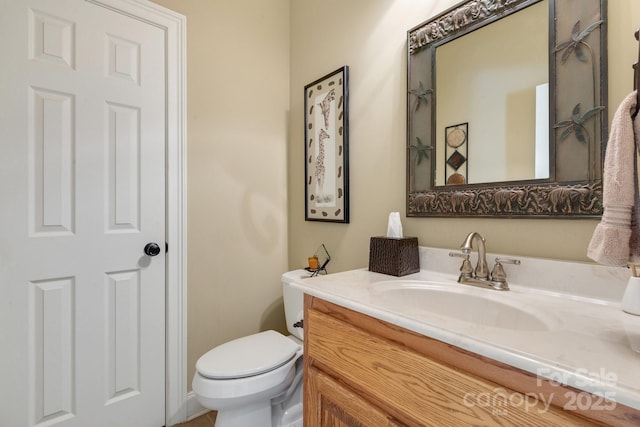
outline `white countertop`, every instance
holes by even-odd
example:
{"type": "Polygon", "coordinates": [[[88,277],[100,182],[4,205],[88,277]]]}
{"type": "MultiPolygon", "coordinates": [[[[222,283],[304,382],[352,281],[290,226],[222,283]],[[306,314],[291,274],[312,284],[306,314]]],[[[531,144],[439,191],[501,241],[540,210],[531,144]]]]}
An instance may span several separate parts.
{"type": "MultiPolygon", "coordinates": [[[[449,251],[420,247],[420,266],[434,268],[402,277],[389,276],[361,269],[296,280],[295,285],[306,293],[421,334],[555,381],[598,395],[640,410],[640,317],[623,312],[619,301],[626,285],[628,271],[590,264],[522,258],[522,266],[506,266],[511,290],[504,292],[473,287],[456,283],[460,259],[448,258],[449,251]],[[484,326],[430,312],[386,304],[377,290],[380,282],[387,282],[384,286],[388,287],[408,281],[420,281],[439,282],[465,293],[480,296],[525,310],[544,320],[546,331],[536,327],[531,330],[484,326]]],[[[493,259],[488,255],[489,265],[493,265],[493,259]]]]}

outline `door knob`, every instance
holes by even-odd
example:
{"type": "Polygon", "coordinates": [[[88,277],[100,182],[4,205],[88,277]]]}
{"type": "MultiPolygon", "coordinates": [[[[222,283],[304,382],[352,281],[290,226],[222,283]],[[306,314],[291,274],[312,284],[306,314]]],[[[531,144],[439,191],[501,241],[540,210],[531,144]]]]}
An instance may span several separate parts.
{"type": "Polygon", "coordinates": [[[144,248],[144,253],[149,256],[156,256],[162,251],[157,243],[151,242],[152,243],[147,243],[144,248]]]}

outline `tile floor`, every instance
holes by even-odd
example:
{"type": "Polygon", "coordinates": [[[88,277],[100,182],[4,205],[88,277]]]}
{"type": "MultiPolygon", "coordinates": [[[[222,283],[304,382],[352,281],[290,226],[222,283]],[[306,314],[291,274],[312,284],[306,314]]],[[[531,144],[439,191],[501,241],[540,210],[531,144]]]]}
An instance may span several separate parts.
{"type": "Polygon", "coordinates": [[[215,422],[216,414],[215,412],[209,412],[205,414],[188,422],[175,425],[174,427],[213,427],[215,422]]]}

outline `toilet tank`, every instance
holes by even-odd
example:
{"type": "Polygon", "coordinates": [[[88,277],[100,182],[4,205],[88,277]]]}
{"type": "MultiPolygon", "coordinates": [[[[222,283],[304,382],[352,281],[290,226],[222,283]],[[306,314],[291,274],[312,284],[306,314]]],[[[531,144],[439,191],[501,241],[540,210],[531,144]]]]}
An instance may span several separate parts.
{"type": "Polygon", "coordinates": [[[311,273],[303,269],[286,272],[282,276],[283,298],[285,311],[285,315],[288,331],[301,340],[303,339],[303,327],[296,327],[293,325],[303,320],[304,298],[304,294],[302,290],[291,285],[294,281],[310,277],[311,273]]]}

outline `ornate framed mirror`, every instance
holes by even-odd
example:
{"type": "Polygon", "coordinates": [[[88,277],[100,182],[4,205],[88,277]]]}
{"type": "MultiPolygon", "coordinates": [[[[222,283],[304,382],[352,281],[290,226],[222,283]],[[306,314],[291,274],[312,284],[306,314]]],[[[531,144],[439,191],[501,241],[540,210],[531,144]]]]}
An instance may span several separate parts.
{"type": "Polygon", "coordinates": [[[602,216],[602,166],[607,133],[607,89],[606,0],[467,0],[408,31],[407,160],[407,216],[433,216],[577,218],[602,216]]]}

